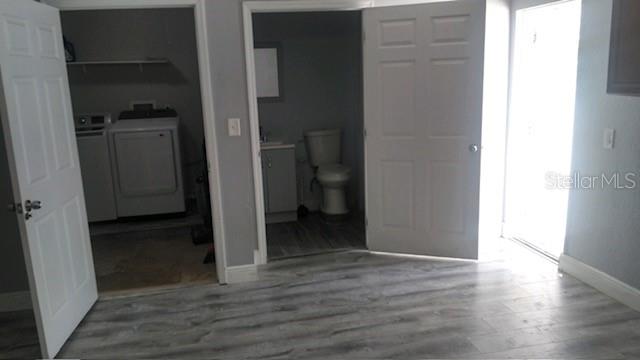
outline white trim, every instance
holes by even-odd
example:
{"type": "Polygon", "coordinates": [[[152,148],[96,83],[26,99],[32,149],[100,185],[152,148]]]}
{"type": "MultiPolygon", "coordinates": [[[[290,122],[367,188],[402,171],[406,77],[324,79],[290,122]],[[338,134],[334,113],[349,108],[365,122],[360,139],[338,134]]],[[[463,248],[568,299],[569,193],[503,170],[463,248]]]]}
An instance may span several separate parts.
{"type": "Polygon", "coordinates": [[[8,312],[24,310],[32,309],[32,304],[30,295],[30,291],[19,291],[21,292],[0,293],[0,312],[8,312]]]}
{"type": "Polygon", "coordinates": [[[266,224],[265,217],[263,185],[260,152],[258,107],[255,68],[252,13],[279,12],[341,11],[354,10],[361,10],[372,6],[372,0],[287,0],[285,1],[243,1],[243,23],[246,69],[247,90],[249,107],[249,129],[251,143],[255,206],[256,212],[256,222],[258,238],[258,254],[255,258],[255,265],[263,264],[267,262],[266,224]]]}
{"type": "Polygon", "coordinates": [[[227,268],[226,277],[228,285],[229,284],[246,282],[258,280],[258,274],[257,265],[253,264],[248,264],[250,265],[232,266],[227,268]]]}
{"type": "Polygon", "coordinates": [[[43,2],[62,11],[83,10],[130,9],[181,7],[190,7],[194,9],[194,16],[196,35],[203,115],[203,121],[208,162],[212,217],[217,275],[219,283],[226,283],[226,248],[222,204],[219,159],[218,157],[213,87],[206,15],[206,0],[104,0],[98,1],[76,0],[43,0],[43,2]]]}
{"type": "Polygon", "coordinates": [[[243,20],[246,69],[247,77],[247,89],[249,108],[249,128],[251,144],[252,158],[252,165],[254,184],[254,198],[255,204],[258,241],[258,249],[257,264],[265,264],[267,260],[266,228],[262,171],[261,166],[258,113],[255,62],[253,48],[254,41],[253,36],[252,8],[253,2],[245,2],[243,5],[243,20]]]}
{"type": "Polygon", "coordinates": [[[512,14],[515,18],[515,12],[525,9],[531,9],[548,5],[560,2],[569,1],[571,0],[512,0],[512,14]]]}
{"type": "Polygon", "coordinates": [[[394,6],[415,5],[438,2],[457,1],[461,1],[459,0],[373,0],[374,7],[385,7],[394,6]]]}
{"type": "Polygon", "coordinates": [[[635,310],[640,311],[640,290],[629,285],[603,272],[567,255],[563,254],[559,260],[559,266],[560,270],[578,279],[635,310]]]}
{"type": "MultiPolygon", "coordinates": [[[[337,11],[360,10],[372,6],[372,0],[287,0],[283,1],[247,1],[243,2],[243,8],[253,13],[278,12],[303,12],[326,11],[337,11]]],[[[246,30],[246,21],[245,28],[246,30]]]]}
{"type": "Polygon", "coordinates": [[[206,15],[206,0],[197,0],[194,11],[194,16],[196,24],[196,33],[198,52],[199,67],[204,123],[206,150],[208,162],[209,186],[211,201],[212,224],[214,232],[214,243],[217,274],[219,283],[226,283],[226,241],[223,217],[221,180],[218,154],[214,100],[214,96],[208,35],[206,15]]]}
{"type": "Polygon", "coordinates": [[[43,3],[59,9],[62,11],[89,10],[102,10],[125,9],[165,8],[188,7],[193,7],[201,0],[116,0],[102,0],[98,1],[76,0],[42,0],[43,3]]]}

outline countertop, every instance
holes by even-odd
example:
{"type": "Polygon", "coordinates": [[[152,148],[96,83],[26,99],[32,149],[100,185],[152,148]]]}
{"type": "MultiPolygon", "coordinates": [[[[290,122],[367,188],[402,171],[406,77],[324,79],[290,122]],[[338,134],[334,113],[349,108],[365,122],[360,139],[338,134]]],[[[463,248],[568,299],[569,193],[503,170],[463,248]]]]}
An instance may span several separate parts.
{"type": "Polygon", "coordinates": [[[295,144],[287,144],[279,142],[268,142],[264,143],[261,143],[261,150],[270,150],[287,149],[291,149],[295,148],[295,144]]]}

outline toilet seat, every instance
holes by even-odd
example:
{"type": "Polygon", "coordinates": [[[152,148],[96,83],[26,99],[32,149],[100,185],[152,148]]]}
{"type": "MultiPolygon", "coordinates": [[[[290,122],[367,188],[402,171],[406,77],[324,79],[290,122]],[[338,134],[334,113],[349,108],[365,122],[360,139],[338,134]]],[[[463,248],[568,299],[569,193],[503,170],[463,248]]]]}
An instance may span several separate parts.
{"type": "Polygon", "coordinates": [[[324,182],[325,181],[329,182],[342,181],[348,180],[350,176],[351,170],[350,168],[341,164],[327,164],[319,167],[317,171],[317,177],[320,182],[324,182]]]}

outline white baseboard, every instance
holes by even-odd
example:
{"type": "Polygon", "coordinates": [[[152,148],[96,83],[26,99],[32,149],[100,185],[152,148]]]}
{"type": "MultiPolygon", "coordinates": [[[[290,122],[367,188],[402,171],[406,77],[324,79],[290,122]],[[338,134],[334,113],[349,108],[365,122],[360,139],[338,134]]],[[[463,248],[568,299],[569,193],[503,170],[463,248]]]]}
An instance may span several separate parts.
{"type": "Polygon", "coordinates": [[[0,312],[9,312],[14,311],[27,310],[32,308],[31,300],[29,291],[20,291],[22,292],[0,293],[0,312]]]}
{"type": "Polygon", "coordinates": [[[258,280],[257,266],[253,264],[248,265],[234,266],[226,268],[226,282],[229,284],[245,282],[254,281],[258,280]]]}
{"type": "Polygon", "coordinates": [[[633,287],[619,280],[572,257],[562,254],[559,260],[559,264],[560,270],[578,279],[635,310],[640,311],[640,290],[633,287]]]}

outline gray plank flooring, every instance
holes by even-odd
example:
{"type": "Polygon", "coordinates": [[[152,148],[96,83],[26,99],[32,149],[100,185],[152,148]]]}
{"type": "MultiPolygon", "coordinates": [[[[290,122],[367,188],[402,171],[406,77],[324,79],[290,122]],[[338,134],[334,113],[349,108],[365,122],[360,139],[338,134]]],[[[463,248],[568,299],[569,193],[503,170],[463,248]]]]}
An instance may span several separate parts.
{"type": "Polygon", "coordinates": [[[61,351],[60,358],[249,358],[368,359],[381,358],[404,359],[433,358],[554,358],[613,359],[636,358],[640,355],[640,314],[570,277],[558,275],[554,264],[525,252],[523,257],[491,262],[454,262],[378,254],[354,250],[274,261],[259,269],[260,281],[226,286],[202,286],[142,296],[102,300],[97,303],[61,351]]]}
{"type": "Polygon", "coordinates": [[[326,222],[317,211],[305,217],[293,222],[269,224],[266,226],[268,259],[273,260],[297,256],[314,254],[343,249],[364,249],[366,246],[364,220],[363,214],[352,214],[347,220],[340,222],[326,222]]]}
{"type": "Polygon", "coordinates": [[[34,359],[41,356],[37,331],[34,315],[32,310],[21,310],[23,311],[5,312],[0,312],[0,359],[34,359]]]}

